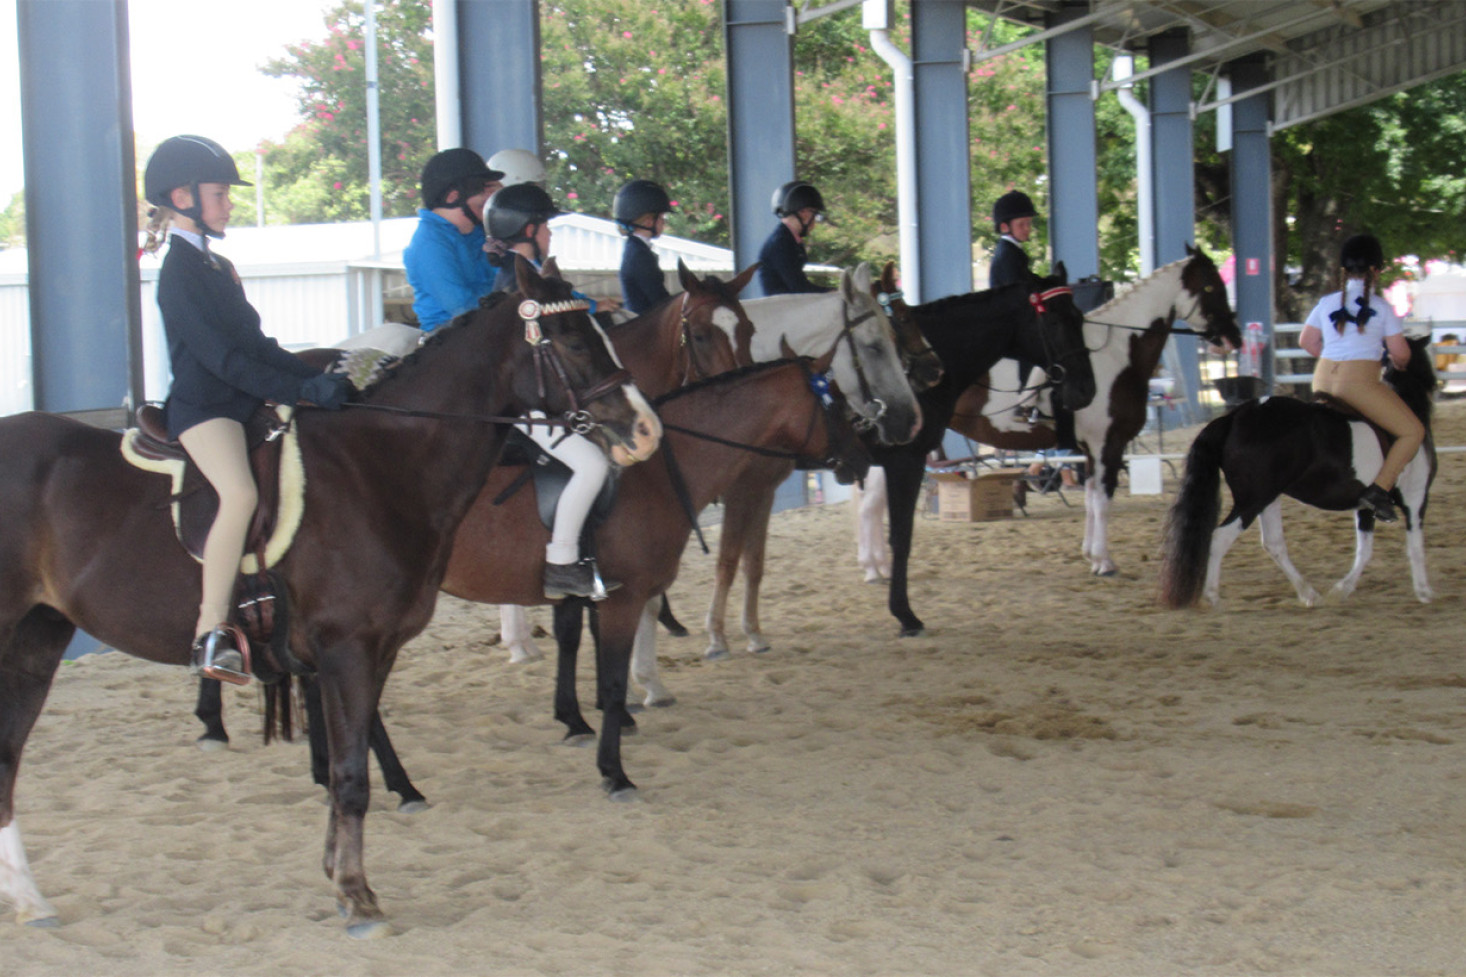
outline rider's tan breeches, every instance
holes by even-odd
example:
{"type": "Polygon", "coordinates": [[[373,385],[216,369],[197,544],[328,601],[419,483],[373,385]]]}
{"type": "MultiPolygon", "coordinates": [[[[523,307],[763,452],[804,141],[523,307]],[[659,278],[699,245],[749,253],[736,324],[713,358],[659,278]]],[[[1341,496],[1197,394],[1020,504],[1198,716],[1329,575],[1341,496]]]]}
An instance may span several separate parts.
{"type": "Polygon", "coordinates": [[[1423,424],[1397,394],[1380,379],[1380,364],[1372,360],[1355,360],[1337,361],[1319,359],[1313,379],[1313,388],[1331,395],[1348,404],[1396,438],[1385,457],[1381,469],[1373,482],[1388,491],[1393,488],[1398,477],[1422,444],[1425,432],[1423,424]]]}
{"type": "Polygon", "coordinates": [[[229,620],[235,586],[248,530],[257,502],[257,488],[248,462],[243,425],[227,418],[215,418],[196,425],[181,433],[178,439],[202,473],[214,487],[219,497],[219,510],[204,546],[202,577],[202,595],[195,637],[229,620]]]}

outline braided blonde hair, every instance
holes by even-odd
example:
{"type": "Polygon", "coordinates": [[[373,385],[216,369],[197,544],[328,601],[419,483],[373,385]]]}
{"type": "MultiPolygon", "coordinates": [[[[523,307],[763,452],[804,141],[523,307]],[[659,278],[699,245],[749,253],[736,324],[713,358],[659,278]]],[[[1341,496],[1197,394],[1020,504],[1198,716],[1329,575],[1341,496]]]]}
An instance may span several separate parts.
{"type": "Polygon", "coordinates": [[[144,252],[154,254],[159,250],[167,237],[167,232],[175,213],[169,208],[158,206],[151,206],[148,212],[145,228],[147,236],[143,248],[144,252]]]}

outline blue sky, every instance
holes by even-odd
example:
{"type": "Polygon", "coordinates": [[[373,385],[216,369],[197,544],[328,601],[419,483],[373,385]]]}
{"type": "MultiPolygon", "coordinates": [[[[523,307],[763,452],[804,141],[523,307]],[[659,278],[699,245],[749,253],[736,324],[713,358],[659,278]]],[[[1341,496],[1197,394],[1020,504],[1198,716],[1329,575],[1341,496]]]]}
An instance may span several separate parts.
{"type": "MultiPolygon", "coordinates": [[[[287,80],[266,78],[257,68],[269,58],[282,54],[287,43],[324,37],[323,11],[335,5],[329,0],[171,0],[129,0],[134,125],[139,145],[149,146],[175,133],[192,132],[213,137],[231,149],[250,148],[263,139],[279,139],[295,123],[295,85],[287,80]],[[180,48],[175,40],[181,31],[197,32],[207,53],[210,96],[203,85],[179,93],[176,83],[177,62],[167,52],[180,48]]],[[[0,209],[23,184],[23,173],[15,0],[0,0],[0,209]]],[[[197,59],[190,54],[188,71],[197,71],[197,59]]]]}

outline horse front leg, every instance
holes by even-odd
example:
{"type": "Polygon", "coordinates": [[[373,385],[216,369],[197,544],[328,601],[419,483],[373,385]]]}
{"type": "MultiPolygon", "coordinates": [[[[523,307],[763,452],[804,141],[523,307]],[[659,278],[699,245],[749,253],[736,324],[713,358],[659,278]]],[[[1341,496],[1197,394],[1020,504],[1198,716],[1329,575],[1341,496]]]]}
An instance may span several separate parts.
{"type": "Polygon", "coordinates": [[[724,494],[725,504],[714,577],[714,589],[705,622],[709,643],[704,655],[706,660],[722,660],[730,657],[725,625],[728,599],[747,541],[751,523],[756,517],[753,511],[764,506],[772,508],[772,490],[765,491],[763,486],[736,483],[724,494]]]}
{"type": "Polygon", "coordinates": [[[924,631],[924,624],[912,611],[908,597],[908,570],[914,530],[914,515],[921,488],[923,472],[923,461],[921,457],[908,457],[904,455],[883,465],[886,473],[892,561],[888,607],[901,625],[901,637],[920,636],[924,631]]]}
{"type": "Polygon", "coordinates": [[[15,788],[21,755],[29,735],[42,708],[62,656],[76,628],[47,609],[35,608],[8,629],[0,626],[0,901],[14,906],[16,923],[34,926],[57,926],[58,912],[42,895],[32,875],[14,808],[15,788]]]}
{"type": "Polygon", "coordinates": [[[1117,568],[1108,551],[1108,523],[1112,506],[1112,491],[1105,486],[1100,470],[1096,470],[1087,481],[1084,489],[1086,510],[1084,554],[1089,560],[1092,575],[1107,577],[1117,574],[1117,568]]]}
{"type": "Polygon", "coordinates": [[[330,809],[322,869],[334,884],[338,909],[345,918],[348,934],[358,939],[386,935],[391,931],[368,883],[364,867],[364,817],[369,805],[368,732],[384,680],[376,677],[364,651],[343,650],[334,655],[318,655],[321,666],[318,677],[328,745],[330,809]]]}
{"type": "Polygon", "coordinates": [[[675,704],[677,698],[666,689],[660,679],[657,658],[657,626],[661,610],[664,606],[662,596],[655,596],[647,602],[638,624],[632,650],[631,671],[633,679],[647,692],[642,703],[648,707],[666,707],[675,704]]]}
{"type": "Polygon", "coordinates": [[[620,598],[621,591],[604,601],[596,609],[598,624],[596,632],[598,685],[602,708],[602,728],[597,757],[597,767],[602,776],[602,785],[613,801],[633,800],[636,796],[636,787],[626,774],[621,760],[621,738],[630,718],[624,707],[627,693],[629,665],[636,630],[646,608],[646,600],[628,595],[620,598]]]}
{"type": "Polygon", "coordinates": [[[1350,596],[1355,590],[1365,568],[1372,557],[1374,534],[1374,517],[1372,511],[1358,510],[1354,513],[1356,545],[1354,561],[1349,572],[1333,586],[1333,590],[1341,599],[1350,596]]]}
{"type": "Polygon", "coordinates": [[[743,559],[744,583],[744,606],[741,624],[746,638],[748,651],[752,653],[763,653],[772,649],[763,635],[759,615],[759,601],[764,570],[768,531],[772,510],[772,499],[767,507],[760,507],[754,512],[745,536],[746,544],[743,559]]]}
{"type": "Polygon", "coordinates": [[[1423,537],[1423,531],[1417,509],[1407,515],[1411,523],[1406,533],[1406,544],[1411,570],[1414,594],[1421,603],[1430,603],[1434,595],[1427,578],[1426,555],[1423,537]]]}
{"type": "Polygon", "coordinates": [[[1259,514],[1258,521],[1264,549],[1284,573],[1294,587],[1300,602],[1307,607],[1317,606],[1319,595],[1291,562],[1284,537],[1281,513],[1281,499],[1275,499],[1259,514]]]}
{"type": "Polygon", "coordinates": [[[230,741],[222,719],[222,684],[218,680],[200,677],[199,686],[194,715],[205,725],[205,731],[196,741],[197,748],[206,752],[211,752],[225,749],[230,741]]]}
{"type": "Polygon", "coordinates": [[[554,717],[567,727],[565,742],[577,745],[590,742],[596,731],[585,721],[579,702],[576,687],[576,668],[583,627],[583,605],[579,600],[564,600],[556,605],[553,612],[553,630],[557,645],[557,670],[554,700],[554,717]]]}

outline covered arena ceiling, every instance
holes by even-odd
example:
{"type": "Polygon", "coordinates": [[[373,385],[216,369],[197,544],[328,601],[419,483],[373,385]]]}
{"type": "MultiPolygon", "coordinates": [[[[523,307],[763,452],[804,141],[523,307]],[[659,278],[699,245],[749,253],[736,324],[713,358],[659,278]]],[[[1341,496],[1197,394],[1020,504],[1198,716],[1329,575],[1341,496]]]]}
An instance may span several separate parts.
{"type": "MultiPolygon", "coordinates": [[[[1366,103],[1466,68],[1466,3],[1455,0],[1091,0],[1087,4],[1063,0],[967,0],[968,6],[1004,20],[1035,27],[1037,32],[1011,46],[986,44],[972,55],[978,60],[1073,29],[1090,26],[1097,43],[1133,53],[1144,53],[1151,37],[1183,29],[1189,36],[1191,55],[1167,64],[1168,69],[1188,62],[1194,71],[1212,78],[1196,109],[1204,112],[1228,101],[1224,65],[1240,58],[1261,54],[1267,62],[1273,101],[1273,129],[1282,129],[1366,103]],[[1045,29],[1051,18],[1062,11],[1072,18],[1055,30],[1045,29]]],[[[1120,86],[1111,79],[1104,80],[1103,90],[1120,86]]]]}

